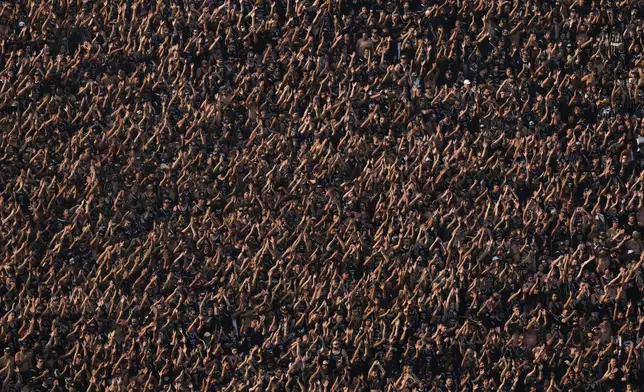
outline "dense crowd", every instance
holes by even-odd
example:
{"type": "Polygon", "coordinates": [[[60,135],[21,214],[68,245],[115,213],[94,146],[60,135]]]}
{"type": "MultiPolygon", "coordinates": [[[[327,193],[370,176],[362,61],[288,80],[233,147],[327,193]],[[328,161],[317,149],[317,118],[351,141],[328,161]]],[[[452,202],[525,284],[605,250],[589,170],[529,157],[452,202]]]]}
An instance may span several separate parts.
{"type": "Polygon", "coordinates": [[[644,382],[643,170],[644,156],[644,2],[636,0],[134,0],[130,1],[18,0],[0,2],[0,307],[0,391],[367,391],[371,392],[472,391],[636,391],[644,382]]]}

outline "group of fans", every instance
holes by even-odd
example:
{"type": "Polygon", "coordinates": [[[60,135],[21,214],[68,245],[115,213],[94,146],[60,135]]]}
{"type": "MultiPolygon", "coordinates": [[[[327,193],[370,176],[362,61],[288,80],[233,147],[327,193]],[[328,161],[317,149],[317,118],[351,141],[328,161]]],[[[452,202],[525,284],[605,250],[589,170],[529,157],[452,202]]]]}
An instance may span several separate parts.
{"type": "Polygon", "coordinates": [[[128,1],[18,0],[0,2],[0,163],[0,391],[361,391],[376,392],[467,391],[636,391],[644,382],[643,170],[644,154],[644,1],[630,0],[138,0],[128,1]]]}

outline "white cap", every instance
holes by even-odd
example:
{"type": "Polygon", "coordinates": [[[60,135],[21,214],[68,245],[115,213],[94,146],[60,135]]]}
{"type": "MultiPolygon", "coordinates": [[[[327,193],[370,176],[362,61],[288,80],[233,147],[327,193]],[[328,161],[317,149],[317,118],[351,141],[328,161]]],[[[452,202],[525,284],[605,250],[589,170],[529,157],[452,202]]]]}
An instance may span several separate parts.
{"type": "Polygon", "coordinates": [[[21,21],[18,23],[19,27],[23,27],[25,26],[25,22],[23,21],[21,21]]]}
{"type": "Polygon", "coordinates": [[[463,83],[465,84],[463,85],[470,85],[471,83],[469,79],[465,79],[463,83]]]}

